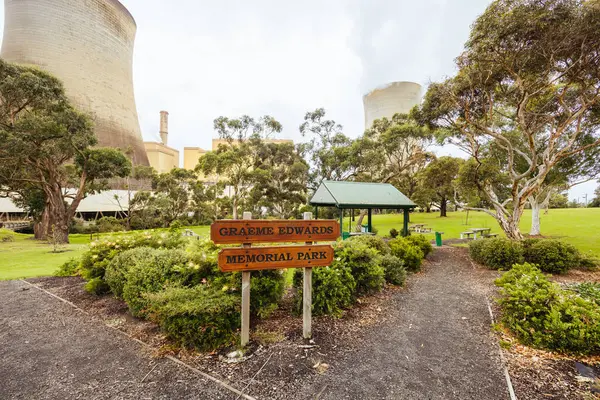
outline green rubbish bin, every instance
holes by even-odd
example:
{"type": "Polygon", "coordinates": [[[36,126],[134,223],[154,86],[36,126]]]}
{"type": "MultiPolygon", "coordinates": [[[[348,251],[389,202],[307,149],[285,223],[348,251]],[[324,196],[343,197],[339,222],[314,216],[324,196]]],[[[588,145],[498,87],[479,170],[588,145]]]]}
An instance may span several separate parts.
{"type": "Polygon", "coordinates": [[[350,232],[342,232],[342,240],[345,240],[349,238],[350,236],[350,232]]]}
{"type": "Polygon", "coordinates": [[[445,232],[435,232],[435,236],[436,244],[437,247],[441,247],[442,245],[442,234],[445,232]]]}

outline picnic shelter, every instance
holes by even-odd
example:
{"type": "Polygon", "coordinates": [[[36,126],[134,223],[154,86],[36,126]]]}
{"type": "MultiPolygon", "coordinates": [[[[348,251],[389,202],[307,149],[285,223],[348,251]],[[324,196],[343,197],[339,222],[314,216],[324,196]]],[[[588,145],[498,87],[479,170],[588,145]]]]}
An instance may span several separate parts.
{"type": "Polygon", "coordinates": [[[409,211],[418,206],[391,184],[384,183],[333,181],[324,180],[315,192],[309,203],[311,205],[315,207],[315,218],[318,218],[318,207],[335,207],[339,210],[340,226],[342,237],[344,232],[343,226],[344,210],[367,209],[367,232],[372,233],[372,209],[390,209],[403,210],[403,235],[408,236],[409,211]]]}

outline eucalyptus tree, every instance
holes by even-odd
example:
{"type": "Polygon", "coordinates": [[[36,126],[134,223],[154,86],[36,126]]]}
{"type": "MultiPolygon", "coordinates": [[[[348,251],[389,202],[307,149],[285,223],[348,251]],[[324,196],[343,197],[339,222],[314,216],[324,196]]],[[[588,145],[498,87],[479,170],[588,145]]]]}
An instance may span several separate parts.
{"type": "Polygon", "coordinates": [[[69,226],[81,201],[89,194],[107,189],[111,178],[128,176],[132,165],[123,153],[115,149],[93,147],[97,144],[91,118],[73,107],[65,95],[64,88],[60,80],[36,68],[13,65],[0,59],[0,194],[36,207],[38,220],[35,226],[37,238],[43,239],[52,234],[53,240],[62,243],[68,243],[69,226]]]}
{"type": "Polygon", "coordinates": [[[473,157],[475,164],[469,164],[468,172],[481,193],[493,208],[481,210],[494,216],[509,238],[523,238],[519,226],[525,205],[531,196],[538,196],[551,172],[569,158],[577,159],[600,145],[599,119],[600,113],[600,9],[591,2],[580,0],[495,0],[475,22],[464,51],[457,59],[458,73],[446,81],[430,85],[423,104],[416,114],[418,120],[443,133],[447,140],[459,146],[473,157]],[[488,158],[492,145],[503,157],[488,158]],[[501,181],[503,185],[495,186],[494,181],[501,181]]]}

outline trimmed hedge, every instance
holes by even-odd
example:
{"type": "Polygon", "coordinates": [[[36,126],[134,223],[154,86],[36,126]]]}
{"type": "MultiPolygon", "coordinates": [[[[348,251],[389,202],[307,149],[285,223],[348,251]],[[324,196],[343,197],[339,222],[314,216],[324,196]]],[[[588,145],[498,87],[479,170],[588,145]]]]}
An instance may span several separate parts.
{"type": "MultiPolygon", "coordinates": [[[[183,247],[185,240],[179,232],[157,232],[147,231],[145,232],[135,232],[112,237],[108,237],[90,244],[90,249],[83,254],[80,263],[80,273],[84,279],[89,280],[96,278],[104,280],[105,271],[112,259],[122,252],[133,248],[144,247],[171,249],[183,247]]],[[[108,284],[102,286],[108,289],[108,284]]]]}
{"type": "Polygon", "coordinates": [[[556,240],[547,239],[534,242],[525,247],[524,257],[527,262],[538,265],[542,271],[550,273],[556,273],[561,274],[565,273],[570,269],[577,267],[579,265],[580,257],[579,251],[572,245],[556,240]]]}
{"type": "MultiPolygon", "coordinates": [[[[341,316],[343,310],[351,306],[354,302],[355,298],[354,294],[356,286],[356,282],[349,268],[342,265],[338,262],[334,262],[333,266],[327,267],[314,268],[312,272],[312,312],[314,316],[325,315],[341,316]]],[[[296,269],[294,276],[294,285],[297,289],[296,306],[297,311],[302,311],[303,287],[303,269],[296,269]]]]}
{"type": "Polygon", "coordinates": [[[534,265],[526,263],[514,265],[512,269],[496,280],[496,285],[501,287],[499,303],[502,307],[502,322],[509,329],[525,344],[547,349],[580,354],[600,354],[600,307],[592,301],[564,290],[552,282],[534,265]]]}
{"type": "Polygon", "coordinates": [[[211,350],[221,346],[234,344],[235,334],[240,324],[240,296],[234,296],[222,290],[204,285],[199,285],[190,288],[172,287],[158,293],[146,294],[143,302],[147,304],[149,318],[159,324],[169,338],[181,345],[187,347],[193,347],[203,350],[211,350]]]}
{"type": "Polygon", "coordinates": [[[384,239],[378,236],[370,235],[361,235],[359,236],[355,236],[350,238],[348,242],[361,243],[383,255],[390,254],[390,248],[384,239]]]}
{"type": "Polygon", "coordinates": [[[404,238],[407,240],[411,243],[419,248],[423,253],[424,257],[426,257],[433,251],[433,247],[429,239],[423,235],[411,235],[404,238]]]}
{"type": "Polygon", "coordinates": [[[416,272],[420,271],[421,265],[424,258],[424,254],[420,248],[416,246],[406,238],[396,238],[388,242],[391,250],[391,254],[397,257],[403,261],[405,269],[410,272],[416,272]]]}
{"type": "Polygon", "coordinates": [[[150,259],[154,256],[155,250],[148,247],[141,247],[122,252],[115,257],[108,265],[106,269],[104,278],[112,293],[118,298],[122,298],[123,293],[123,289],[127,281],[129,270],[138,262],[150,259]]]}
{"type": "Polygon", "coordinates": [[[167,286],[176,285],[180,285],[185,278],[185,273],[181,274],[188,264],[188,258],[185,252],[181,250],[152,250],[151,256],[144,259],[139,260],[128,269],[122,291],[122,298],[128,304],[130,312],[135,316],[144,316],[146,311],[145,309],[147,305],[145,294],[159,292],[167,286]]]}
{"type": "Polygon", "coordinates": [[[404,262],[399,258],[395,256],[391,255],[383,255],[380,259],[380,264],[383,268],[385,272],[385,280],[389,283],[395,285],[402,286],[405,282],[407,273],[404,267],[404,262]]]}
{"type": "Polygon", "coordinates": [[[595,261],[585,257],[573,246],[558,240],[533,238],[516,241],[505,238],[496,238],[471,241],[469,247],[470,256],[474,261],[494,269],[508,270],[515,264],[519,264],[525,262],[537,265],[544,272],[562,274],[573,268],[580,267],[594,267],[595,261]]]}
{"type": "Polygon", "coordinates": [[[380,259],[376,250],[359,241],[348,241],[338,242],[335,247],[335,259],[336,263],[349,269],[356,283],[355,291],[357,296],[367,295],[381,291],[385,283],[385,272],[379,263],[380,259]]]}

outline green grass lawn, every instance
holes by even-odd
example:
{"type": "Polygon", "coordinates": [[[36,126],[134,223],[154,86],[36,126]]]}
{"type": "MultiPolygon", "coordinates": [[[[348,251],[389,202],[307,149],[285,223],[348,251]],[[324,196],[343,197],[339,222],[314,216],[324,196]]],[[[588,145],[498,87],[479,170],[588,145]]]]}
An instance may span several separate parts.
{"type": "MultiPolygon", "coordinates": [[[[53,253],[50,244],[34,241],[31,235],[15,234],[15,242],[0,243],[0,280],[16,279],[20,278],[51,275],[63,263],[74,257],[79,257],[87,248],[91,239],[90,235],[75,234],[70,236],[71,243],[58,253],[53,253]]],[[[593,209],[564,209],[550,210],[548,215],[542,215],[542,235],[559,238],[578,247],[581,251],[590,252],[600,258],[600,208],[593,209]]],[[[442,231],[445,239],[460,237],[460,232],[477,227],[489,227],[495,233],[501,233],[496,221],[488,215],[480,212],[470,212],[468,225],[466,219],[466,212],[455,212],[444,218],[440,218],[438,213],[411,213],[411,223],[425,223],[435,231],[442,231]]],[[[391,228],[402,229],[402,214],[373,215],[373,224],[379,231],[379,235],[388,235],[391,228]]],[[[530,230],[530,211],[526,210],[521,225],[524,234],[530,230]]],[[[202,236],[209,236],[209,226],[197,226],[188,228],[202,236]]],[[[348,217],[343,225],[347,231],[348,217]]],[[[126,231],[115,235],[127,235],[126,231]]],[[[112,234],[99,234],[100,237],[112,234]]],[[[429,237],[433,238],[435,234],[431,233],[429,237]]],[[[94,235],[94,240],[99,236],[94,235]]]]}
{"type": "MultiPolygon", "coordinates": [[[[47,243],[33,240],[32,235],[14,234],[15,241],[0,243],[0,280],[6,280],[50,275],[62,264],[72,258],[78,257],[89,247],[77,240],[73,240],[74,243],[62,247],[58,253],[53,253],[53,247],[47,243]]],[[[89,244],[89,235],[87,241],[89,244]]]]}
{"type": "MultiPolygon", "coordinates": [[[[582,251],[593,253],[596,257],[600,257],[600,208],[583,208],[579,209],[551,209],[547,215],[542,213],[541,220],[542,235],[558,238],[576,246],[582,251]]],[[[503,234],[494,218],[482,212],[469,212],[469,219],[467,225],[466,212],[448,213],[448,217],[441,218],[438,213],[411,213],[411,223],[424,223],[434,231],[444,232],[443,238],[460,238],[460,233],[471,228],[491,228],[491,232],[503,234]]],[[[373,215],[373,226],[378,229],[378,235],[389,235],[390,229],[395,228],[401,232],[403,218],[401,214],[373,215]]],[[[525,210],[520,226],[524,235],[529,232],[531,225],[531,210],[525,210]]],[[[347,230],[349,218],[344,220],[344,230],[347,230]]],[[[433,239],[434,233],[426,234],[433,239]]]]}

